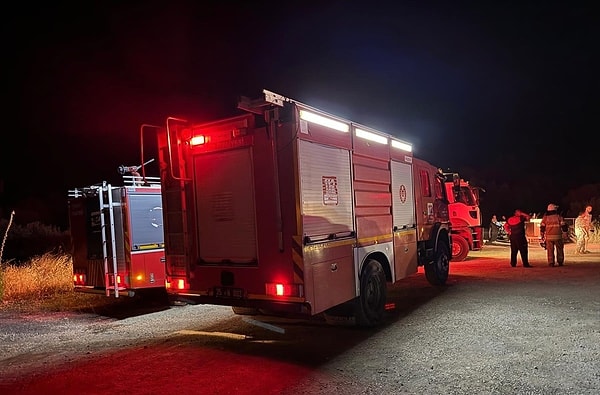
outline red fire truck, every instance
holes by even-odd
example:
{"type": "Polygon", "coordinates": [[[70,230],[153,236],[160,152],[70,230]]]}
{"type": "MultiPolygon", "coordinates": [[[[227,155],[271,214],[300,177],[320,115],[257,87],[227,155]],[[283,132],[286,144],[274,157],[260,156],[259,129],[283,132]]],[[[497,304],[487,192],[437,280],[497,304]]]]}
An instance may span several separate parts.
{"type": "Polygon", "coordinates": [[[412,145],[393,136],[330,114],[265,89],[259,99],[242,98],[237,107],[245,113],[235,117],[199,124],[171,116],[158,134],[158,142],[163,203],[167,281],[166,288],[170,297],[178,301],[232,306],[235,313],[311,317],[321,313],[335,315],[342,311],[358,326],[374,326],[382,321],[386,307],[387,286],[417,272],[423,265],[426,278],[433,285],[444,285],[449,274],[450,250],[450,225],[443,176],[436,167],[412,156],[412,145]]]}
{"type": "Polygon", "coordinates": [[[473,186],[467,181],[461,178],[458,173],[443,173],[446,177],[445,185],[449,203],[449,207],[450,219],[452,227],[452,260],[459,261],[465,260],[470,251],[480,251],[483,247],[483,232],[481,214],[479,203],[479,193],[483,188],[473,186]]]}
{"type": "Polygon", "coordinates": [[[72,244],[73,276],[75,291],[94,293],[103,293],[117,297],[124,295],[131,296],[142,291],[158,290],[164,292],[165,280],[164,241],[161,190],[159,177],[141,177],[137,171],[141,166],[120,166],[119,171],[123,176],[124,186],[114,186],[106,182],[69,191],[68,209],[72,244]]]}

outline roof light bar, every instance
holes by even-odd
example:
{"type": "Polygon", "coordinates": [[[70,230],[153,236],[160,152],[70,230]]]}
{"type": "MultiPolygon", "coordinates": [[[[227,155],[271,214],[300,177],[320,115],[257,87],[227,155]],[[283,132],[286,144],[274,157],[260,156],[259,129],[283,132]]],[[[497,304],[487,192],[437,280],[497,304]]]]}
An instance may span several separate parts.
{"type": "Polygon", "coordinates": [[[393,140],[392,138],[391,143],[392,147],[400,149],[408,152],[412,152],[412,145],[397,140],[393,140]]]}
{"type": "Polygon", "coordinates": [[[355,135],[358,137],[372,141],[382,144],[388,144],[388,140],[387,137],[370,132],[360,129],[356,128],[355,131],[355,135]]]}
{"type": "Polygon", "coordinates": [[[348,124],[343,123],[330,118],[325,117],[305,110],[300,110],[300,118],[308,122],[314,123],[323,126],[336,130],[343,132],[349,132],[349,128],[348,124]]]}

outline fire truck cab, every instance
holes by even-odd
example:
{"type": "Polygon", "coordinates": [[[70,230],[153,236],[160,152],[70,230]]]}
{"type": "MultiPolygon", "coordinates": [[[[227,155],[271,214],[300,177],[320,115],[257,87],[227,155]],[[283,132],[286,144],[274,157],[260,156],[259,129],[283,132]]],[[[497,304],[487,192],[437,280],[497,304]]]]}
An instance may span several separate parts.
{"type": "Polygon", "coordinates": [[[443,180],[438,168],[413,156],[411,144],[390,135],[330,114],[264,89],[262,98],[254,99],[242,98],[237,106],[244,114],[201,124],[170,116],[158,134],[158,143],[165,229],[166,289],[171,298],[180,301],[232,306],[237,314],[262,313],[308,317],[346,309],[357,325],[372,326],[381,322],[386,306],[387,286],[415,273],[421,265],[429,282],[434,285],[444,285],[448,277],[450,257],[450,224],[443,180]]]}
{"type": "Polygon", "coordinates": [[[456,173],[444,173],[446,178],[445,185],[446,191],[449,201],[449,207],[450,219],[452,227],[452,259],[456,261],[464,261],[470,251],[480,251],[483,247],[483,232],[480,205],[479,192],[483,189],[471,185],[456,173]]]}

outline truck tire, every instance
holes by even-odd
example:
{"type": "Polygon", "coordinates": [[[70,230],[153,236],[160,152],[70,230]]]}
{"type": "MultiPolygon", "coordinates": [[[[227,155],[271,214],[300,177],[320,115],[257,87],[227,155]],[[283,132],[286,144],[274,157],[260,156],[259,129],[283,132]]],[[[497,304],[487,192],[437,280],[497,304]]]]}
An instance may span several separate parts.
{"type": "Polygon", "coordinates": [[[469,245],[466,239],[459,235],[452,235],[452,260],[457,261],[464,261],[469,253],[469,245]]]}
{"type": "Polygon", "coordinates": [[[356,325],[364,327],[372,327],[380,324],[383,319],[387,294],[387,286],[385,274],[381,264],[377,261],[372,259],[364,266],[360,280],[360,295],[355,301],[355,307],[354,312],[356,325]]]}
{"type": "Polygon", "coordinates": [[[442,242],[438,244],[433,261],[425,264],[425,274],[427,279],[430,284],[435,285],[444,285],[447,281],[449,270],[450,254],[448,245],[442,242]]]}

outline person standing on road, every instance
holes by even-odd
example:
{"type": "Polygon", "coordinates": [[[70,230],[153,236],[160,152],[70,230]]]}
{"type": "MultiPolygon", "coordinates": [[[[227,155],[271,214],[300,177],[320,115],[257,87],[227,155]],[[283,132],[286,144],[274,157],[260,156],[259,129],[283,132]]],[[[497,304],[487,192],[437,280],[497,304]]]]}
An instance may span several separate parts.
{"type": "Polygon", "coordinates": [[[489,230],[490,234],[489,239],[489,244],[492,244],[497,241],[499,233],[499,231],[502,226],[498,220],[496,215],[493,215],[490,222],[489,230]]]}
{"type": "Polygon", "coordinates": [[[586,240],[589,236],[586,227],[586,220],[585,211],[581,211],[577,218],[575,220],[574,224],[574,228],[576,239],[576,249],[575,254],[584,254],[586,250],[586,240]]]}
{"type": "Polygon", "coordinates": [[[540,236],[542,240],[545,240],[546,246],[548,267],[549,266],[553,267],[557,262],[558,266],[563,266],[564,262],[564,238],[563,233],[568,232],[568,226],[561,215],[557,213],[558,206],[554,204],[549,204],[540,224],[540,236]]]}
{"type": "Polygon", "coordinates": [[[510,266],[515,267],[517,263],[517,256],[520,252],[523,267],[531,267],[528,260],[528,243],[525,230],[525,222],[530,219],[530,215],[518,209],[514,211],[514,215],[508,218],[504,227],[509,235],[511,255],[510,256],[510,266]]]}
{"type": "Polygon", "coordinates": [[[592,221],[592,206],[588,204],[585,208],[584,215],[584,224],[586,231],[586,235],[584,243],[584,248],[583,253],[592,253],[587,249],[590,236],[590,232],[593,232],[592,221]]]}

